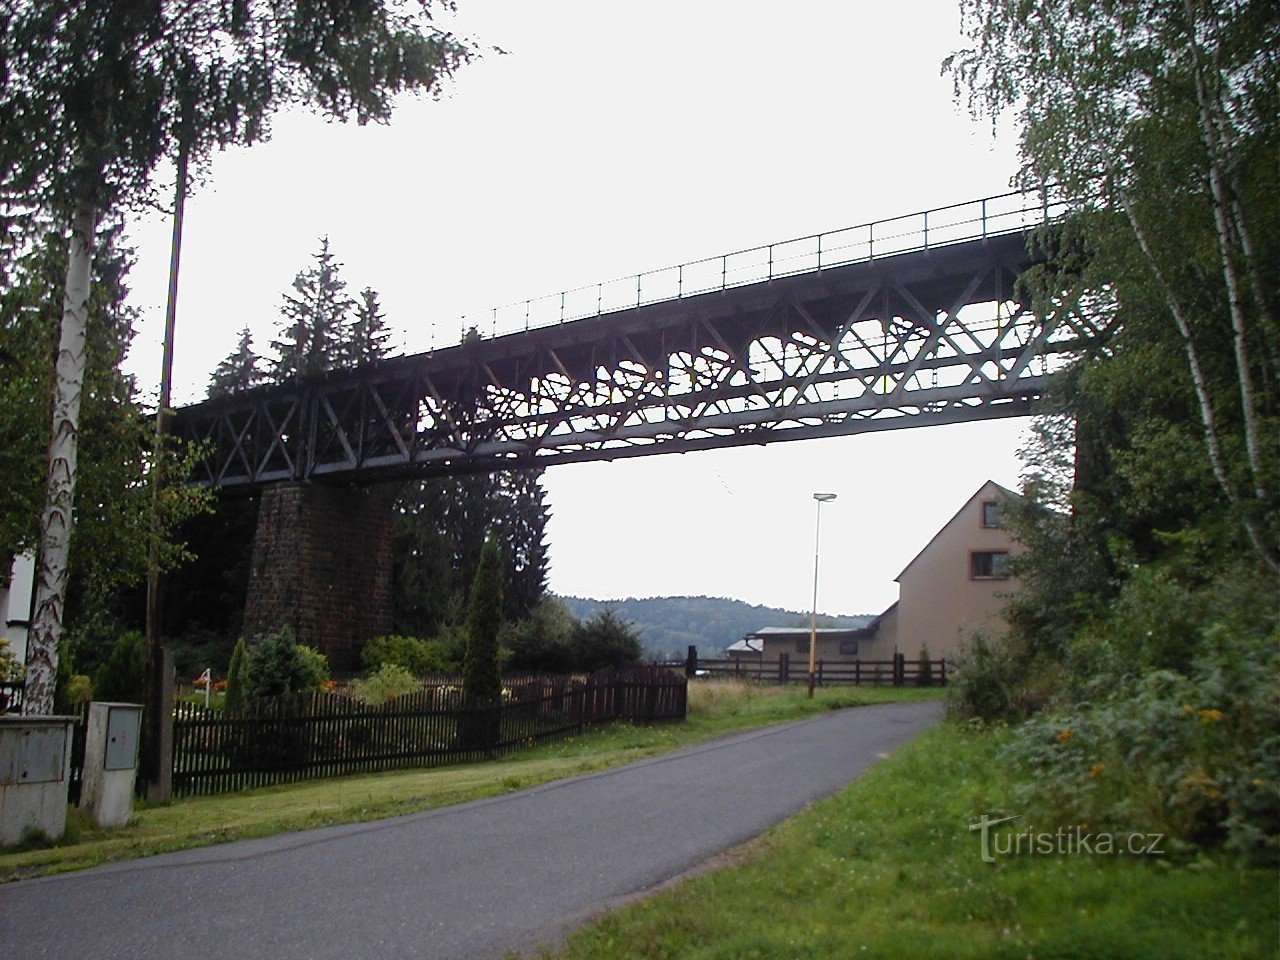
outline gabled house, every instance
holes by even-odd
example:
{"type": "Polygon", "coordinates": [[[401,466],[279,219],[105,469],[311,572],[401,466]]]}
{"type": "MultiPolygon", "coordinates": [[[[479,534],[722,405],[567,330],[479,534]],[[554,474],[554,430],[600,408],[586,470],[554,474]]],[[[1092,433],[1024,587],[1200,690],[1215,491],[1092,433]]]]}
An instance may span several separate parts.
{"type": "Polygon", "coordinates": [[[997,632],[1003,629],[1001,612],[1009,594],[1016,590],[1016,582],[1008,577],[1008,561],[1019,549],[1003,520],[1006,506],[1019,495],[991,481],[985,482],[894,579],[899,583],[899,600],[878,617],[876,650],[887,655],[895,649],[913,658],[926,649],[931,657],[955,658],[963,642],[975,631],[997,632]]]}
{"type": "MultiPolygon", "coordinates": [[[[932,659],[957,657],[962,643],[975,631],[997,632],[1004,628],[1000,614],[1007,597],[1017,586],[1008,576],[1008,560],[1019,548],[1003,522],[1004,509],[1017,494],[989,480],[980,487],[898,574],[899,600],[857,629],[819,629],[817,658],[827,662],[888,659],[898,652],[915,659],[925,649],[932,659]]],[[[808,657],[810,631],[806,628],[769,628],[746,635],[739,656],[749,655],[764,661],[777,661],[784,651],[794,660],[808,657]]]]}

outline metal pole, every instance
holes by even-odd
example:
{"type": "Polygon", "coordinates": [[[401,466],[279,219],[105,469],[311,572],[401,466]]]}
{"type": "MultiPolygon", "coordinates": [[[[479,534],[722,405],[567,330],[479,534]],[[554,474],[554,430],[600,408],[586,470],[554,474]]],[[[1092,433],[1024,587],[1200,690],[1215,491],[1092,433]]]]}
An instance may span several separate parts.
{"type": "Polygon", "coordinates": [[[158,675],[162,661],[159,646],[159,630],[161,581],[159,567],[159,555],[161,484],[160,474],[164,442],[171,410],[172,369],[181,247],[188,174],[188,156],[184,145],[178,156],[175,190],[175,201],[159,395],[156,414],[151,484],[152,501],[145,623],[144,723],[142,737],[146,748],[142,756],[142,778],[152,786],[161,780],[158,767],[161,724],[161,685],[158,675]]]}
{"type": "Polygon", "coordinates": [[[814,493],[814,498],[817,503],[816,513],[813,594],[811,610],[811,628],[808,669],[808,698],[813,699],[816,680],[816,644],[817,636],[816,609],[818,597],[818,584],[821,510],[822,504],[836,499],[836,495],[829,493],[814,493]]]}

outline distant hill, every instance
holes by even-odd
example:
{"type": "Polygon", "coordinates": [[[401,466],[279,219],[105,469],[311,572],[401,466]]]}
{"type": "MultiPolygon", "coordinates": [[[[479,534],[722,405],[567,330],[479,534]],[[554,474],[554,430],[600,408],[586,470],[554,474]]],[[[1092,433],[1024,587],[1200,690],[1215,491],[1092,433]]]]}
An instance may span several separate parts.
{"type": "MultiPolygon", "coordinates": [[[[617,615],[639,627],[647,655],[657,658],[683,657],[689,645],[697,645],[702,656],[716,656],[726,647],[749,633],[766,626],[806,626],[809,621],[809,613],[759,605],[726,598],[700,597],[660,597],[606,601],[573,597],[560,597],[571,612],[580,619],[589,618],[605,608],[611,608],[617,615]]],[[[831,615],[819,614],[820,626],[853,627],[865,625],[874,615],[831,615]]]]}

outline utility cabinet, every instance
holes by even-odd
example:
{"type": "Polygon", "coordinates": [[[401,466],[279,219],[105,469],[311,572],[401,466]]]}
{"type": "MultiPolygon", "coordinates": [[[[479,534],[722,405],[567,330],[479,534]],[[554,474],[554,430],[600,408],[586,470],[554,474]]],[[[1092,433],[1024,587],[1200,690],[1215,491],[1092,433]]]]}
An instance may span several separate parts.
{"type": "Polygon", "coordinates": [[[0,717],[0,846],[17,844],[29,833],[41,834],[52,840],[60,838],[65,831],[73,717],[66,716],[38,716],[10,715],[0,717]]]}
{"type": "Polygon", "coordinates": [[[142,706],[135,704],[91,702],[89,710],[80,806],[88,810],[94,824],[103,828],[126,825],[132,817],[139,748],[142,706]]]}

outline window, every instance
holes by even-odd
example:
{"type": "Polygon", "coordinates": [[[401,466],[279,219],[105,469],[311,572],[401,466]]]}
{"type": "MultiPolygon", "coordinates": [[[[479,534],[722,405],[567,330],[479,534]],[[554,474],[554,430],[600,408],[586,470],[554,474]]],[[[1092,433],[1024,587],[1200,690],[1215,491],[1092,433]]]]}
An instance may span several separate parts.
{"type": "Polygon", "coordinates": [[[854,656],[858,655],[858,640],[841,640],[839,650],[841,655],[854,656]]]}
{"type": "Polygon", "coordinates": [[[984,551],[970,553],[971,562],[970,579],[1001,579],[1008,577],[1007,566],[1008,553],[1004,551],[984,551]]]}
{"type": "Polygon", "coordinates": [[[997,501],[984,501],[981,505],[981,525],[985,528],[997,528],[1001,526],[999,504],[997,501]]]}
{"type": "Polygon", "coordinates": [[[795,653],[808,655],[809,651],[809,638],[806,638],[795,640],[795,653]]]}

